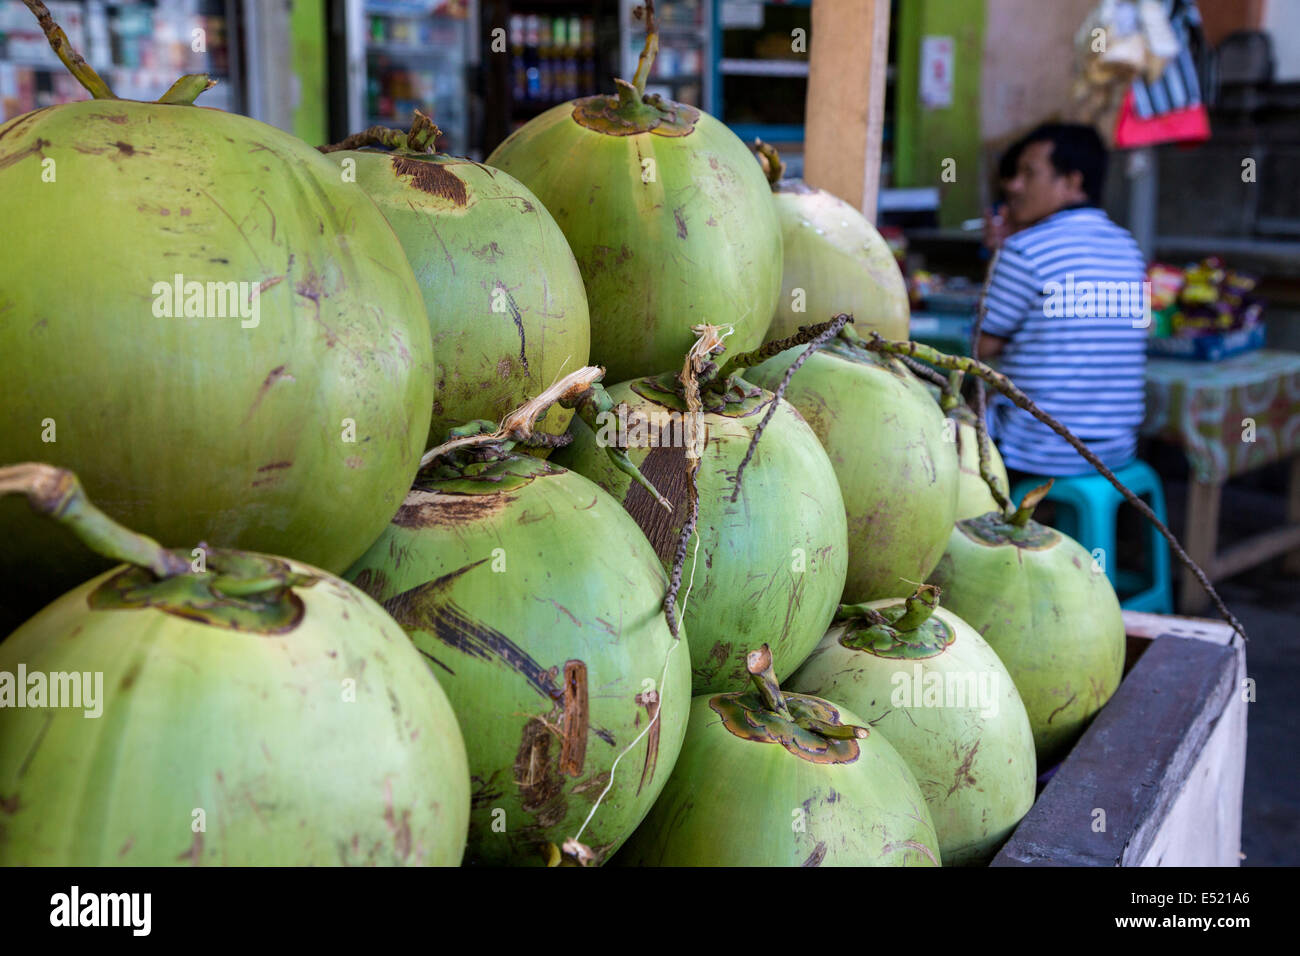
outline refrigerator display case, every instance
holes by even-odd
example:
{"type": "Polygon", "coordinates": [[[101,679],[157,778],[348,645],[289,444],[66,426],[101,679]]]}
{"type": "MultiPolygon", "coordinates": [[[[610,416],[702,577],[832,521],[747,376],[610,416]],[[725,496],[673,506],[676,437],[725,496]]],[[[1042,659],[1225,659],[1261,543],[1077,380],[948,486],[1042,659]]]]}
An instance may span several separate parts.
{"type": "Polygon", "coordinates": [[[342,0],[336,12],[332,50],[344,60],[345,68],[331,70],[331,82],[343,85],[333,96],[332,133],[335,140],[373,125],[407,129],[415,108],[429,114],[443,132],[436,149],[458,155],[475,155],[471,141],[471,74],[478,65],[478,0],[342,0]]]}
{"type": "Polygon", "coordinates": [[[509,19],[510,79],[511,119],[518,122],[559,103],[598,92],[595,51],[595,17],[571,13],[555,15],[532,13],[512,13],[509,19]]]}
{"type": "Polygon", "coordinates": [[[612,79],[620,67],[617,44],[619,37],[618,0],[483,0],[481,15],[483,62],[481,81],[484,98],[483,124],[476,136],[487,153],[509,134],[549,108],[568,100],[614,90],[612,79]],[[503,34],[507,41],[500,53],[492,44],[492,38],[503,34]]]}
{"type": "MultiPolygon", "coordinates": [[[[114,2],[110,0],[53,0],[47,4],[55,21],[61,25],[72,44],[120,97],[148,101],[158,99],[183,73],[208,73],[218,84],[202,95],[201,105],[231,111],[244,112],[243,77],[239,56],[239,9],[235,0],[154,0],[150,2],[114,2]]],[[[0,119],[6,120],[37,108],[91,98],[55,56],[34,16],[20,0],[0,0],[0,119]]]]}

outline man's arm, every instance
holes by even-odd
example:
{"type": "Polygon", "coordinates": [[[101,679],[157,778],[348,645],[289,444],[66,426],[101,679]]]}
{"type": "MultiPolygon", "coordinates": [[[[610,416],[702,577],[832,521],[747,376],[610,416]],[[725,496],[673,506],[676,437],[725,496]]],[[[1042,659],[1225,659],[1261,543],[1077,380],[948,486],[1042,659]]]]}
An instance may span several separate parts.
{"type": "Polygon", "coordinates": [[[994,358],[1001,354],[1009,340],[1003,337],[982,332],[977,346],[977,358],[982,361],[994,358]]]}
{"type": "Polygon", "coordinates": [[[985,316],[976,350],[976,357],[981,360],[993,358],[1001,354],[1023,325],[1042,288],[1042,284],[1032,263],[1017,249],[1005,243],[988,283],[984,298],[985,316]]]}

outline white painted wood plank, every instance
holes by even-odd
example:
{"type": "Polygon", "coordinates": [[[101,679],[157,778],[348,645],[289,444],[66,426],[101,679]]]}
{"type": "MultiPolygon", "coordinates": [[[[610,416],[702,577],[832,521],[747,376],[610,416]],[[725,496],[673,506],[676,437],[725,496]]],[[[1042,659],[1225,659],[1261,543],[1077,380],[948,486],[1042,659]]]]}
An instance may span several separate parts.
{"type": "Polygon", "coordinates": [[[1173,616],[1126,610],[1122,612],[1127,634],[1134,637],[1144,637],[1153,639],[1165,634],[1204,640],[1223,645],[1230,643],[1236,633],[1226,622],[1197,617],[1173,616]]]}
{"type": "Polygon", "coordinates": [[[1143,857],[1125,865],[1158,866],[1204,866],[1231,867],[1240,865],[1241,827],[1245,768],[1248,703],[1243,699],[1242,687],[1246,672],[1244,651],[1238,638],[1238,662],[1236,688],[1188,775],[1179,794],[1143,857]]]}

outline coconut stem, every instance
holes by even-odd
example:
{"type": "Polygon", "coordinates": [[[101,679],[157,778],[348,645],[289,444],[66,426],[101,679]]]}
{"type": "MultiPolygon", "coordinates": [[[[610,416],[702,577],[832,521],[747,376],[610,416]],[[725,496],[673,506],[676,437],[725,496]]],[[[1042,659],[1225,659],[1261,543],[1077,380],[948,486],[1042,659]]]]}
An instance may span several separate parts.
{"type": "Polygon", "coordinates": [[[747,656],[747,668],[754,686],[768,709],[789,719],[793,719],[779,687],[773,667],[773,662],[769,646],[765,642],[760,649],[749,652],[747,656]]]}
{"type": "MultiPolygon", "coordinates": [[[[1012,511],[1012,505],[998,478],[992,472],[990,442],[987,430],[985,392],[984,381],[976,377],[974,404],[977,455],[980,475],[1004,518],[1012,511]]],[[[939,403],[945,414],[960,403],[960,387],[963,375],[963,370],[952,370],[947,380],[932,369],[908,355],[900,354],[899,358],[915,373],[941,388],[939,403]]],[[[977,354],[978,342],[987,308],[987,293],[1001,249],[995,251],[987,270],[978,305],[976,319],[972,332],[972,355],[977,354]]],[[[844,336],[860,346],[868,347],[867,342],[853,331],[844,336]]]]}
{"type": "Polygon", "coordinates": [[[696,339],[684,360],[683,367],[677,378],[683,389],[683,398],[689,414],[685,423],[688,430],[686,455],[688,462],[694,462],[697,468],[705,439],[700,418],[703,408],[700,394],[702,385],[714,380],[719,372],[717,366],[709,357],[721,354],[725,349],[724,339],[734,332],[734,328],[705,324],[691,326],[696,339]]]}
{"type": "Polygon", "coordinates": [[[614,82],[619,103],[619,111],[625,113],[636,109],[641,103],[635,86],[625,80],[615,77],[614,82]]]}
{"type": "Polygon", "coordinates": [[[943,396],[948,386],[948,381],[933,369],[922,363],[904,356],[896,357],[905,364],[914,375],[941,390],[940,406],[944,408],[944,400],[943,396]]]}
{"type": "Polygon", "coordinates": [[[542,432],[537,432],[527,438],[520,440],[517,444],[531,448],[541,448],[552,449],[565,447],[572,443],[573,437],[570,433],[554,434],[542,432]]]}
{"type": "MultiPolygon", "coordinates": [[[[853,620],[863,621],[870,627],[886,627],[895,632],[910,632],[916,630],[928,621],[939,604],[941,589],[936,585],[922,584],[908,597],[904,599],[903,612],[893,620],[868,603],[848,605],[840,605],[834,617],[836,623],[853,620]]],[[[898,605],[890,605],[890,611],[896,609],[898,605]]]]}
{"type": "Polygon", "coordinates": [[[702,404],[699,379],[704,369],[716,370],[708,356],[722,352],[724,337],[721,327],[703,324],[692,327],[696,339],[684,362],[683,368],[679,376],[688,413],[685,421],[687,433],[686,469],[688,504],[688,514],[678,539],[668,589],[663,604],[665,615],[673,638],[678,639],[680,626],[677,616],[676,600],[681,584],[689,541],[695,531],[699,512],[698,471],[704,443],[706,439],[702,421],[702,404]]]}
{"type": "Polygon", "coordinates": [[[420,462],[421,469],[427,467],[436,460],[456,451],[472,446],[496,444],[506,448],[532,437],[536,421],[547,408],[568,398],[575,401],[584,393],[594,388],[605,370],[597,366],[589,366],[575,370],[506,416],[495,431],[484,431],[484,422],[480,421],[452,430],[452,436],[449,440],[425,453],[420,462]]]}
{"type": "Polygon", "coordinates": [[[868,603],[839,605],[833,619],[835,623],[858,619],[866,621],[869,626],[889,625],[887,618],[868,603]]]}
{"type": "MultiPolygon", "coordinates": [[[[490,422],[479,420],[451,429],[448,441],[425,452],[420,461],[420,469],[427,469],[439,460],[472,447],[496,447],[503,453],[517,445],[556,447],[567,443],[563,438],[547,439],[534,432],[537,419],[552,405],[557,403],[567,408],[575,408],[580,417],[595,431],[599,431],[598,415],[612,413],[616,405],[597,381],[604,375],[604,368],[597,366],[588,366],[574,371],[519,407],[502,419],[499,428],[490,422]]],[[[605,451],[616,466],[649,492],[661,506],[670,511],[671,505],[628,458],[624,449],[609,444],[605,451]]]]}
{"type": "Polygon", "coordinates": [[[757,154],[759,163],[770,185],[774,187],[779,183],[784,173],[785,165],[774,147],[760,139],[756,138],[754,147],[757,154]]]}
{"type": "Polygon", "coordinates": [[[36,17],[51,47],[64,65],[83,87],[96,99],[118,99],[105,80],[91,67],[71,44],[63,30],[53,19],[43,0],[23,0],[26,5],[36,17]]]}
{"type": "MultiPolygon", "coordinates": [[[[988,437],[984,412],[980,410],[974,413],[979,473],[1001,513],[1005,516],[1010,509],[1010,502],[1002,490],[999,481],[992,471],[988,437]]],[[[936,374],[941,390],[939,401],[940,408],[946,415],[963,405],[960,389],[964,373],[954,369],[946,380],[936,374]]],[[[930,368],[906,356],[898,356],[916,372],[918,366],[932,372],[930,368]]],[[[978,389],[982,394],[983,384],[977,380],[978,389]]]]}
{"type": "Polygon", "coordinates": [[[1013,526],[1023,528],[1031,518],[1037,506],[1050,490],[1054,483],[1054,479],[1049,479],[1046,483],[1031,490],[1024,495],[1018,508],[1006,521],[1013,526]]]}
{"type": "Polygon", "coordinates": [[[646,37],[644,46],[639,58],[637,70],[634,75],[633,84],[638,98],[644,95],[645,89],[653,63],[658,51],[659,40],[653,0],[645,0],[644,8],[638,8],[633,14],[639,16],[643,13],[646,24],[646,37]]]}
{"type": "Polygon", "coordinates": [[[678,538],[669,584],[663,603],[664,612],[673,638],[678,639],[680,626],[676,609],[676,598],[680,590],[689,541],[695,531],[698,519],[698,496],[697,471],[688,466],[687,476],[688,512],[687,519],[678,538]]]}
{"type": "Polygon", "coordinates": [[[188,572],[189,564],[151,538],[123,527],[89,501],[75,474],[70,471],[41,463],[23,463],[0,468],[0,495],[21,494],[26,496],[33,510],[48,516],[66,527],[90,549],[110,559],[147,568],[160,579],[188,572]]]}
{"type": "Polygon", "coordinates": [[[175,105],[193,105],[199,95],[218,84],[206,74],[188,74],[177,79],[167,91],[156,102],[160,104],[175,105]]]}
{"type": "MultiPolygon", "coordinates": [[[[567,408],[573,408],[575,412],[593,432],[600,433],[600,416],[614,414],[616,406],[612,398],[599,383],[593,382],[587,390],[572,392],[560,399],[559,404],[567,408]]],[[[606,447],[606,452],[613,464],[650,494],[660,506],[669,512],[673,510],[671,504],[639,470],[627,455],[625,448],[612,444],[606,447]]]]}
{"type": "MultiPolygon", "coordinates": [[[[823,324],[822,331],[810,341],[805,351],[788,367],[769,404],[769,408],[756,429],[744,456],[736,471],[733,491],[729,501],[737,501],[741,486],[742,475],[753,455],[761,435],[778,408],[790,380],[806,360],[811,355],[837,335],[852,318],[848,315],[842,313],[829,323],[823,324]]],[[[801,327],[801,333],[807,330],[801,327]]]]}
{"type": "Polygon", "coordinates": [[[768,343],[748,352],[740,353],[730,358],[722,367],[715,377],[725,381],[741,369],[752,368],[777,355],[791,348],[813,342],[827,330],[835,326],[837,335],[842,335],[848,330],[848,324],[854,322],[851,315],[841,313],[830,321],[807,326],[801,326],[797,332],[790,336],[768,343]]]}
{"type": "Polygon", "coordinates": [[[412,125],[407,134],[406,148],[414,152],[423,153],[434,153],[437,138],[443,133],[428,115],[417,109],[413,111],[412,125]]]}
{"type": "Polygon", "coordinates": [[[349,136],[337,143],[317,147],[318,151],[325,153],[344,150],[355,150],[370,146],[380,146],[394,150],[402,148],[406,141],[406,134],[398,130],[376,125],[349,136]]]}
{"type": "MultiPolygon", "coordinates": [[[[1005,516],[1012,507],[1006,492],[1001,488],[998,479],[992,473],[986,415],[986,394],[983,380],[977,377],[975,387],[974,401],[976,420],[977,448],[980,474],[996,503],[1005,516]]],[[[995,249],[988,266],[981,291],[975,320],[972,331],[971,354],[977,356],[982,327],[987,311],[987,295],[1001,251],[1000,247],[995,249]]]]}
{"type": "Polygon", "coordinates": [[[1011,503],[1005,491],[1001,488],[1000,481],[992,471],[984,403],[983,382],[977,384],[975,413],[976,417],[977,448],[979,457],[979,473],[999,509],[1005,514],[1011,509],[1011,503]]]}
{"type": "Polygon", "coordinates": [[[1246,635],[1242,625],[1228,609],[1202,569],[1190,557],[1166,525],[1158,519],[1147,504],[1116,478],[1109,468],[1060,422],[1037,407],[1032,400],[1005,376],[974,358],[949,355],[931,347],[911,341],[898,342],[886,340],[873,331],[871,341],[862,340],[862,347],[874,352],[917,357],[933,365],[952,370],[960,370],[976,376],[1003,394],[1017,406],[1027,411],[1063,438],[1104,477],[1146,518],[1159,530],[1181,562],[1190,570],[1207,593],[1224,619],[1245,639],[1246,635]]]}
{"type": "Polygon", "coordinates": [[[380,146],[388,149],[420,154],[432,154],[435,150],[435,142],[442,132],[429,116],[417,109],[414,113],[411,128],[406,132],[376,125],[351,135],[338,143],[316,147],[319,152],[326,153],[344,150],[354,150],[372,146],[380,146]]]}
{"type": "Polygon", "coordinates": [[[939,403],[942,410],[946,413],[953,410],[962,404],[960,393],[960,388],[963,377],[963,373],[959,371],[952,371],[942,385],[939,403]]]}
{"type": "Polygon", "coordinates": [[[928,620],[939,603],[940,589],[934,585],[920,585],[912,595],[904,600],[904,613],[891,625],[897,630],[903,632],[914,631],[928,620]]]}

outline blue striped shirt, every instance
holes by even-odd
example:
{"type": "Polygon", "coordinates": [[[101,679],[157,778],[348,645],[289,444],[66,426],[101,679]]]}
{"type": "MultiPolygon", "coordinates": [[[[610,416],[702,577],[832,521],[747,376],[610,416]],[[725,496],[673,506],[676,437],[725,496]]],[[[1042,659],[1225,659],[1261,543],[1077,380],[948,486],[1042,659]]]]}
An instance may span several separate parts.
{"type": "MultiPolygon", "coordinates": [[[[1040,408],[1059,420],[1109,467],[1121,466],[1136,456],[1137,431],[1144,417],[1144,378],[1149,317],[1144,258],[1134,238],[1097,207],[1065,209],[1006,239],[988,290],[984,331],[1008,340],[1001,357],[1001,368],[1040,408]]],[[[1064,439],[1001,396],[992,396],[988,423],[1007,467],[1042,475],[1064,476],[1087,473],[1093,469],[1064,439]]]]}

